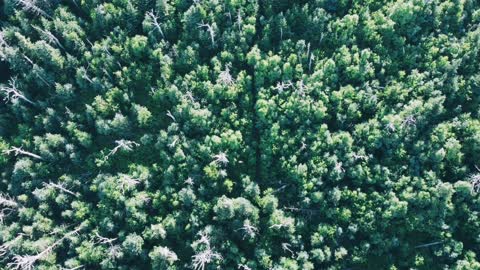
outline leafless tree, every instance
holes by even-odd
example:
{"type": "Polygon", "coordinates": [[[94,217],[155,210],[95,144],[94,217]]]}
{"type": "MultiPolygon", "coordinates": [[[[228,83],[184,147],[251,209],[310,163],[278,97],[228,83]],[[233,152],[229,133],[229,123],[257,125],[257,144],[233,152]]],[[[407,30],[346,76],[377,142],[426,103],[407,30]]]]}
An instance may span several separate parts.
{"type": "Polygon", "coordinates": [[[9,196],[8,195],[4,195],[0,193],[0,223],[2,223],[4,218],[11,214],[12,212],[18,208],[18,203],[9,196]]]}
{"type": "Polygon", "coordinates": [[[41,29],[40,27],[36,26],[31,26],[40,33],[46,36],[48,43],[57,45],[59,47],[64,50],[64,48],[58,39],[50,31],[41,29]]]}
{"type": "Polygon", "coordinates": [[[104,237],[98,234],[98,232],[95,232],[95,244],[105,244],[111,246],[113,246],[113,243],[119,238],[110,238],[104,237]]]}
{"type": "Polygon", "coordinates": [[[49,187],[55,188],[63,192],[67,193],[76,197],[79,195],[71,191],[66,188],[65,188],[64,184],[59,184],[50,182],[48,183],[44,183],[44,186],[49,187]]]}
{"type": "Polygon", "coordinates": [[[334,169],[337,173],[341,173],[345,172],[345,169],[343,167],[343,163],[341,162],[336,162],[335,165],[334,169]]]}
{"type": "Polygon", "coordinates": [[[117,140],[114,142],[118,145],[115,147],[105,156],[105,160],[108,160],[109,157],[117,153],[118,150],[123,150],[129,152],[129,151],[133,151],[133,147],[141,145],[133,141],[121,139],[122,140],[117,140]]]}
{"type": "Polygon", "coordinates": [[[284,81],[277,83],[276,87],[274,89],[278,91],[278,93],[283,93],[283,91],[289,88],[294,86],[292,82],[291,81],[283,82],[284,81]]]}
{"type": "Polygon", "coordinates": [[[230,162],[229,161],[227,157],[226,153],[222,152],[218,154],[213,156],[215,163],[220,164],[226,165],[230,162]]]}
{"type": "Polygon", "coordinates": [[[0,87],[0,92],[4,92],[5,94],[4,101],[7,102],[11,100],[15,100],[20,99],[27,102],[31,104],[35,104],[33,102],[27,98],[25,96],[18,88],[17,84],[16,83],[16,78],[11,78],[9,81],[8,86],[6,86],[0,87]]]}
{"type": "Polygon", "coordinates": [[[252,225],[251,224],[249,220],[248,219],[244,221],[244,223],[242,227],[237,229],[236,231],[240,231],[239,230],[243,231],[243,235],[242,239],[243,239],[247,238],[245,237],[254,238],[257,233],[258,233],[258,229],[252,225]]]}
{"type": "Polygon", "coordinates": [[[188,177],[187,180],[184,181],[185,184],[189,185],[193,185],[194,183],[194,181],[192,177],[188,177]]]}
{"type": "Polygon", "coordinates": [[[198,28],[206,28],[206,29],[209,34],[211,39],[212,45],[213,47],[215,44],[215,33],[212,24],[206,24],[202,22],[201,24],[198,24],[198,28]]]}
{"type": "Polygon", "coordinates": [[[287,251],[291,253],[292,257],[294,256],[294,252],[290,249],[291,245],[288,243],[282,243],[282,247],[283,251],[287,252],[287,251]]]}
{"type": "Polygon", "coordinates": [[[18,156],[19,154],[29,156],[38,159],[42,159],[42,157],[38,155],[32,153],[24,150],[20,147],[12,147],[12,148],[8,150],[4,150],[3,153],[8,155],[9,154],[13,152],[14,154],[15,152],[15,156],[18,156]]]}
{"type": "Polygon", "coordinates": [[[172,251],[166,247],[159,247],[154,249],[157,251],[158,251],[159,255],[164,259],[170,263],[172,263],[178,260],[178,256],[172,251]]]}
{"type": "Polygon", "coordinates": [[[19,233],[15,238],[0,245],[0,257],[4,257],[7,253],[9,253],[11,249],[17,242],[23,238],[24,234],[23,233],[19,233]]]}
{"type": "Polygon", "coordinates": [[[251,268],[244,264],[238,264],[238,269],[241,270],[251,270],[251,268]]]}
{"type": "Polygon", "coordinates": [[[241,31],[241,28],[243,21],[241,14],[241,10],[239,9],[237,13],[237,20],[238,30],[241,31]]]}
{"type": "Polygon", "coordinates": [[[387,132],[392,133],[396,131],[396,129],[395,125],[391,122],[389,122],[386,126],[387,132]]]}
{"type": "Polygon", "coordinates": [[[221,72],[220,73],[218,78],[218,82],[219,82],[224,85],[228,85],[226,86],[232,85],[235,81],[233,77],[231,76],[229,66],[227,64],[226,69],[221,72]]]}
{"type": "Polygon", "coordinates": [[[166,114],[167,116],[171,118],[175,123],[176,121],[176,119],[170,111],[169,109],[166,114]]]}
{"type": "Polygon", "coordinates": [[[214,260],[221,260],[224,258],[218,253],[213,251],[210,244],[210,239],[209,235],[205,232],[201,232],[203,233],[200,233],[200,240],[196,241],[198,245],[199,244],[203,244],[204,245],[204,249],[200,252],[192,256],[193,261],[192,259],[193,269],[196,270],[204,270],[206,265],[210,263],[214,260]]]}
{"type": "Polygon", "coordinates": [[[151,10],[146,13],[146,16],[151,19],[152,23],[153,26],[158,30],[164,40],[165,37],[162,28],[159,22],[158,21],[159,17],[151,10]]]}
{"type": "Polygon", "coordinates": [[[24,11],[32,13],[36,15],[39,15],[51,18],[49,15],[40,8],[37,5],[37,0],[16,0],[18,6],[19,5],[20,5],[24,11]]]}
{"type": "Polygon", "coordinates": [[[125,191],[130,189],[134,187],[141,182],[140,181],[139,179],[132,178],[131,176],[124,174],[123,173],[120,177],[120,189],[122,193],[122,194],[126,192],[125,191]]]}
{"type": "Polygon", "coordinates": [[[416,118],[412,115],[410,115],[406,117],[402,123],[402,126],[412,126],[416,124],[416,118]]]}
{"type": "Polygon", "coordinates": [[[7,268],[15,270],[33,270],[35,267],[35,263],[43,259],[47,256],[59,245],[67,238],[77,233],[84,227],[81,225],[74,230],[65,234],[64,236],[52,244],[48,246],[43,250],[35,255],[15,255],[13,258],[13,262],[7,263],[7,268]]]}
{"type": "MultiPolygon", "coordinates": [[[[472,191],[476,193],[480,192],[480,173],[475,173],[477,174],[472,174],[470,177],[470,182],[472,187],[472,191]]],[[[478,171],[478,168],[477,169],[478,171]]]]}
{"type": "Polygon", "coordinates": [[[82,265],[79,266],[71,268],[61,267],[60,270],[77,270],[82,269],[85,267],[82,265]]]}

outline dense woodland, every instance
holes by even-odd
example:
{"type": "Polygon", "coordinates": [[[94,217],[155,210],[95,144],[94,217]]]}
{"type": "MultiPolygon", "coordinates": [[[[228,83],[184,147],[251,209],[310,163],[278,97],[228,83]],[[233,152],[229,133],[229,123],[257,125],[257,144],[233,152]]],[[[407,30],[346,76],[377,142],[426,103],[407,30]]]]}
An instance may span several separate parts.
{"type": "Polygon", "coordinates": [[[4,0],[0,7],[0,202],[0,269],[32,270],[89,269],[299,270],[416,269],[480,269],[480,2],[473,0],[42,0],[4,0]]]}

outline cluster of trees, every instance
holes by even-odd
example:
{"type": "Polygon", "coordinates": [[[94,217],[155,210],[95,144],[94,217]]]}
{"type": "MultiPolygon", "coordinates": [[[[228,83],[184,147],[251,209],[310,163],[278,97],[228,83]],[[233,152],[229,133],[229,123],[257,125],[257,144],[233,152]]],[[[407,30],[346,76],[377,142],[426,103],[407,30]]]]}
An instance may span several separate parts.
{"type": "Polygon", "coordinates": [[[277,269],[480,269],[480,72],[480,4],[473,0],[274,0],[64,0],[5,0],[0,15],[0,214],[0,269],[277,269]]]}

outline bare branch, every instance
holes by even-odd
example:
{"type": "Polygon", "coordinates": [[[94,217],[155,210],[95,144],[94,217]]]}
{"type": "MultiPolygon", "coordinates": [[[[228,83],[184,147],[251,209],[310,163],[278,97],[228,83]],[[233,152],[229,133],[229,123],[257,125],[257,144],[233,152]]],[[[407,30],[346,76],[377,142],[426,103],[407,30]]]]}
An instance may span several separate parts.
{"type": "Polygon", "coordinates": [[[41,15],[46,17],[51,18],[49,15],[36,5],[36,0],[16,0],[18,6],[19,5],[20,5],[24,11],[33,13],[33,14],[37,15],[41,15]]]}
{"type": "Polygon", "coordinates": [[[251,270],[251,268],[244,264],[238,264],[238,269],[241,270],[251,270]]]}
{"type": "Polygon", "coordinates": [[[46,36],[47,40],[47,42],[51,44],[55,44],[62,49],[65,50],[65,49],[60,42],[50,31],[46,30],[44,30],[34,25],[32,25],[33,28],[42,34],[46,36]]]}
{"type": "Polygon", "coordinates": [[[175,123],[176,121],[176,119],[170,111],[169,109],[166,114],[167,116],[171,118],[175,123]]]}
{"type": "Polygon", "coordinates": [[[251,226],[249,219],[245,220],[243,226],[235,231],[241,230],[242,232],[243,230],[243,236],[242,240],[243,239],[247,238],[245,237],[254,238],[257,233],[258,233],[258,229],[252,225],[251,226]]]}
{"type": "Polygon", "coordinates": [[[147,12],[146,15],[148,17],[152,20],[152,24],[160,33],[163,39],[165,39],[165,37],[161,26],[159,22],[158,21],[159,17],[151,10],[152,11],[147,12]]]}
{"type": "Polygon", "coordinates": [[[34,270],[36,262],[44,259],[49,254],[59,245],[67,238],[77,233],[84,227],[81,225],[74,230],[66,234],[61,238],[40,252],[35,255],[15,255],[13,258],[13,262],[8,263],[7,266],[9,269],[18,270],[34,270]]]}
{"type": "Polygon", "coordinates": [[[222,152],[218,154],[213,156],[214,159],[215,157],[215,163],[220,164],[226,165],[230,162],[229,161],[227,157],[226,153],[222,152]]]}
{"type": "Polygon", "coordinates": [[[294,256],[294,252],[290,249],[291,245],[288,243],[282,243],[282,248],[286,253],[286,251],[290,252],[292,256],[294,256]]]}
{"type": "Polygon", "coordinates": [[[21,99],[31,104],[35,104],[33,102],[27,98],[25,96],[18,88],[16,82],[16,78],[10,78],[8,86],[6,86],[0,87],[0,91],[5,93],[4,101],[6,103],[11,100],[14,100],[21,99]]]}
{"type": "Polygon", "coordinates": [[[50,182],[48,183],[44,183],[45,186],[52,187],[69,194],[74,196],[77,197],[79,195],[71,191],[66,188],[65,188],[63,184],[58,184],[50,182]]]}
{"type": "Polygon", "coordinates": [[[129,190],[137,185],[140,181],[139,179],[135,179],[128,175],[124,174],[122,174],[120,178],[120,189],[122,192],[123,195],[127,189],[128,190],[129,190]]]}
{"type": "Polygon", "coordinates": [[[210,239],[207,233],[203,232],[201,233],[200,234],[201,238],[197,242],[197,244],[204,244],[206,248],[202,251],[192,256],[193,260],[192,262],[194,270],[204,270],[206,265],[210,263],[214,260],[221,260],[224,258],[218,253],[213,251],[210,245],[210,239]]]}
{"type": "Polygon", "coordinates": [[[113,246],[113,243],[119,238],[110,238],[104,237],[98,234],[98,232],[95,232],[95,240],[96,238],[95,244],[106,244],[110,246],[113,246]]]}
{"type": "Polygon", "coordinates": [[[123,150],[128,152],[129,151],[133,151],[133,147],[141,145],[133,141],[121,139],[122,140],[117,140],[114,142],[118,145],[110,151],[110,153],[105,156],[105,160],[109,160],[107,159],[112,155],[116,154],[118,150],[123,150]]]}
{"type": "Polygon", "coordinates": [[[227,65],[224,71],[223,71],[219,74],[218,81],[219,82],[224,85],[228,85],[226,86],[232,85],[235,81],[233,77],[232,77],[230,73],[229,66],[227,65]]]}
{"type": "Polygon", "coordinates": [[[206,28],[207,31],[210,35],[211,40],[212,44],[213,47],[215,44],[215,33],[212,25],[210,24],[206,24],[202,22],[201,24],[198,24],[198,28],[202,28],[202,27],[206,28]]]}
{"type": "Polygon", "coordinates": [[[17,237],[11,240],[4,243],[5,244],[0,245],[0,257],[4,257],[16,243],[17,242],[25,235],[21,233],[17,235],[17,237]]]}
{"type": "Polygon", "coordinates": [[[12,148],[8,150],[4,150],[3,153],[8,155],[9,154],[13,152],[14,152],[16,157],[17,156],[20,154],[25,155],[38,159],[42,159],[42,157],[38,155],[32,153],[24,150],[21,149],[23,148],[13,147],[12,148]]]}

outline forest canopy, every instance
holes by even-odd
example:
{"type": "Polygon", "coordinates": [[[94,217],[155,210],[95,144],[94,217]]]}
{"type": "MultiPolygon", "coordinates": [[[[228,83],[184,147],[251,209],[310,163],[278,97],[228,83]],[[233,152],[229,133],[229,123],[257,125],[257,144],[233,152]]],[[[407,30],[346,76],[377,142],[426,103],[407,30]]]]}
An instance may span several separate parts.
{"type": "Polygon", "coordinates": [[[480,1],[469,0],[3,0],[0,7],[0,269],[30,270],[91,269],[297,270],[416,269],[480,269],[480,1]]]}

